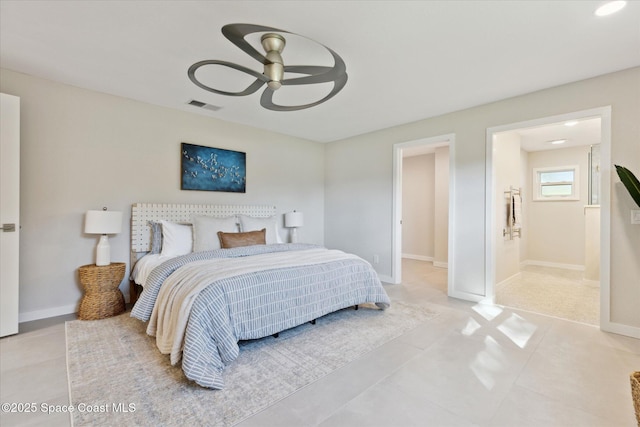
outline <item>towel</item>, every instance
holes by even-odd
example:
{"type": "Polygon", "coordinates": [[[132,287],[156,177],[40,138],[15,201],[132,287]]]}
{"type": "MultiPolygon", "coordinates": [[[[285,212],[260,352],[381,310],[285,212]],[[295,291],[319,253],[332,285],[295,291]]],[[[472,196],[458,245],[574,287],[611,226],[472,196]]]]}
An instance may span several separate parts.
{"type": "Polygon", "coordinates": [[[522,226],[522,199],[519,193],[512,195],[512,210],[511,208],[512,216],[512,225],[514,229],[520,229],[522,226]]]}

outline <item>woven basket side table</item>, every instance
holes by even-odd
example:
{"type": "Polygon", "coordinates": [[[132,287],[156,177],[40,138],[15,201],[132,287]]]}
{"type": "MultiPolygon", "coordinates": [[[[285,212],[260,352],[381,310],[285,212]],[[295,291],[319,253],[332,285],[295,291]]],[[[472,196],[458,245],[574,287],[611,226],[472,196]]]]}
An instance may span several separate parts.
{"type": "Polygon", "coordinates": [[[631,374],[630,378],[631,384],[632,398],[634,406],[635,413],[638,426],[640,426],[640,371],[636,371],[631,374]]]}
{"type": "Polygon", "coordinates": [[[85,293],[80,303],[78,318],[82,320],[94,320],[106,318],[120,314],[125,311],[125,305],[123,293],[119,290],[119,286],[124,277],[125,271],[125,263],[112,263],[106,266],[86,265],[79,267],[79,279],[85,293]]]}

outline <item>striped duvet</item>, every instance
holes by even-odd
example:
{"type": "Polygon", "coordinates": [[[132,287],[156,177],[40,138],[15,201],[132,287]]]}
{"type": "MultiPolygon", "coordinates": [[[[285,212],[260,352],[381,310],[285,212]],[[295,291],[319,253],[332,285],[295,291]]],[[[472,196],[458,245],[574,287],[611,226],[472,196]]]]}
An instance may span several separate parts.
{"type": "Polygon", "coordinates": [[[194,253],[165,262],[150,274],[141,296],[132,311],[132,316],[144,321],[151,320],[147,332],[157,337],[161,351],[172,354],[172,363],[177,363],[182,349],[182,367],[186,377],[205,387],[220,389],[224,386],[222,375],[224,367],[237,358],[239,351],[237,341],[264,337],[301,324],[342,308],[371,301],[382,308],[388,307],[390,302],[375,272],[369,264],[360,258],[337,251],[331,251],[316,245],[294,244],[254,246],[194,253]],[[157,306],[167,308],[165,313],[153,313],[159,295],[178,293],[161,290],[164,283],[169,287],[185,286],[189,289],[188,303],[179,303],[181,297],[171,301],[162,300],[157,306]],[[166,339],[168,319],[188,306],[186,329],[178,328],[176,343],[166,339]],[[209,275],[218,270],[223,276],[209,275]],[[186,283],[194,277],[198,283],[186,283]]]}

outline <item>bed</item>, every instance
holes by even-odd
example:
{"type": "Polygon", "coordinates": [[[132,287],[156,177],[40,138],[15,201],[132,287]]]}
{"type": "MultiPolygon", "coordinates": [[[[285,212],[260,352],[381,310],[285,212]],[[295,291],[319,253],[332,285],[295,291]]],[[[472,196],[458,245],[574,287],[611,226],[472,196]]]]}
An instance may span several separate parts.
{"type": "Polygon", "coordinates": [[[274,336],[279,332],[317,319],[334,311],[370,302],[382,310],[389,308],[390,301],[371,265],[357,256],[311,244],[284,244],[280,238],[275,206],[159,205],[138,203],[132,206],[131,243],[134,286],[142,286],[142,291],[130,315],[147,323],[147,334],[156,337],[156,343],[161,353],[170,355],[171,364],[181,363],[186,377],[205,388],[223,389],[223,369],[239,356],[238,341],[274,336]]]}

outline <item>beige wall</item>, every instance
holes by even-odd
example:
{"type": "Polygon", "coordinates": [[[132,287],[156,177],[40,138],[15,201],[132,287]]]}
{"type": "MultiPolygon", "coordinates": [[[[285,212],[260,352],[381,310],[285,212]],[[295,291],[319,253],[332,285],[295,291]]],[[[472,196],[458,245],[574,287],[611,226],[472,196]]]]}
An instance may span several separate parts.
{"type": "MultiPolygon", "coordinates": [[[[374,266],[383,275],[391,276],[392,232],[393,144],[453,133],[455,137],[455,149],[452,155],[455,181],[453,255],[449,262],[456,291],[481,297],[485,294],[485,182],[486,128],[499,126],[610,105],[612,109],[611,159],[613,164],[621,164],[640,172],[640,67],[630,69],[556,87],[331,143],[326,147],[325,242],[328,246],[346,249],[371,260],[372,254],[380,254],[380,263],[374,266]]],[[[637,284],[640,274],[640,226],[630,224],[630,211],[635,206],[610,165],[603,165],[602,172],[611,178],[611,311],[610,322],[640,329],[640,311],[636,307],[640,297],[640,288],[637,284]]]]}
{"type": "Polygon", "coordinates": [[[547,263],[579,269],[584,267],[585,251],[585,229],[584,206],[588,204],[588,160],[589,146],[582,146],[569,148],[530,152],[528,156],[528,171],[529,177],[528,206],[529,210],[528,223],[529,232],[528,243],[528,257],[527,261],[547,263]],[[579,194],[580,200],[562,201],[533,201],[533,168],[566,166],[579,165],[579,194]]]}
{"type": "Polygon", "coordinates": [[[433,261],[434,266],[446,268],[448,259],[448,223],[449,201],[449,147],[435,147],[434,153],[408,157],[404,157],[402,169],[402,256],[406,258],[433,261]]]}
{"type": "Polygon", "coordinates": [[[403,163],[402,190],[403,194],[402,219],[402,249],[403,257],[426,260],[433,260],[435,236],[434,232],[435,218],[435,153],[415,156],[403,157],[403,163]]]}
{"type": "MultiPolygon", "coordinates": [[[[60,314],[58,307],[76,306],[81,294],[76,274],[77,267],[93,261],[94,238],[81,233],[84,211],[105,206],[128,213],[131,203],[139,201],[201,203],[274,203],[280,213],[295,209],[305,212],[305,227],[301,230],[301,240],[320,243],[335,247],[372,259],[372,253],[381,256],[376,268],[381,275],[391,275],[392,226],[393,144],[454,132],[456,145],[452,160],[455,185],[453,255],[455,289],[478,297],[485,294],[484,250],[485,246],[485,136],[487,128],[597,107],[612,105],[612,162],[640,172],[640,67],[626,70],[343,140],[324,146],[299,139],[71,87],[3,70],[0,74],[0,91],[22,97],[22,172],[21,313],[60,314]],[[248,190],[247,194],[180,192],[178,150],[180,141],[246,151],[248,158],[248,190]]],[[[611,180],[611,322],[640,329],[640,311],[636,310],[640,292],[637,282],[640,275],[640,226],[630,224],[630,210],[636,207],[609,164],[602,167],[611,180]]],[[[111,239],[113,260],[128,260],[128,230],[111,239]]]]}
{"type": "MultiPolygon", "coordinates": [[[[275,204],[279,215],[294,209],[305,213],[305,226],[300,229],[300,241],[323,244],[324,233],[324,145],[197,115],[159,107],[36,78],[2,69],[0,77],[0,91],[21,97],[21,220],[22,230],[20,254],[20,311],[22,320],[73,312],[82,294],[76,273],[79,266],[94,262],[93,253],[97,237],[83,234],[83,214],[89,209],[99,209],[103,206],[124,212],[123,232],[110,238],[112,261],[129,261],[129,221],[131,204],[137,202],[226,204],[275,204]],[[245,194],[180,190],[180,142],[247,152],[247,190],[245,194]]],[[[128,290],[128,280],[121,283],[121,289],[128,290]]],[[[286,230],[281,230],[282,237],[287,238],[286,230]]]]}

